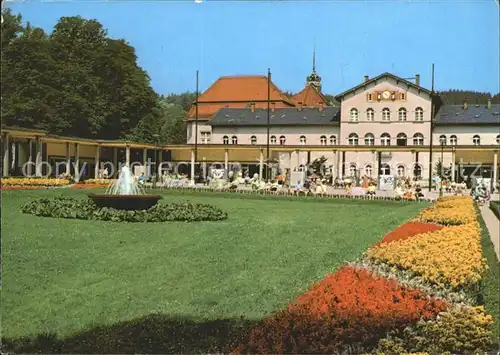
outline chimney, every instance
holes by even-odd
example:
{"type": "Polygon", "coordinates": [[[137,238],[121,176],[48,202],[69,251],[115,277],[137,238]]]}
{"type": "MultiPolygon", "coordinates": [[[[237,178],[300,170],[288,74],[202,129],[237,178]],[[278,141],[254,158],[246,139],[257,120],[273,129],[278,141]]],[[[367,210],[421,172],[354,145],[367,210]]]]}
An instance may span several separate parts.
{"type": "Polygon", "coordinates": [[[364,78],[364,82],[367,82],[369,80],[369,76],[367,75],[365,75],[364,78]]]}
{"type": "Polygon", "coordinates": [[[324,103],[322,102],[320,102],[319,105],[319,111],[323,111],[324,107],[324,103]]]}
{"type": "Polygon", "coordinates": [[[255,103],[252,103],[250,104],[251,112],[255,112],[255,103]]]}
{"type": "Polygon", "coordinates": [[[302,111],[303,107],[303,103],[302,102],[298,102],[298,111],[302,111]]]}
{"type": "Polygon", "coordinates": [[[271,111],[274,112],[275,110],[276,103],[272,102],[274,103],[271,103],[271,111]]]}
{"type": "Polygon", "coordinates": [[[420,86],[420,76],[421,75],[417,74],[415,76],[415,84],[418,86],[420,86]]]}
{"type": "Polygon", "coordinates": [[[488,99],[487,104],[488,111],[489,110],[491,110],[492,106],[491,99],[488,99]]]}
{"type": "Polygon", "coordinates": [[[464,99],[463,104],[463,109],[466,110],[468,109],[468,104],[467,99],[464,99]]]}

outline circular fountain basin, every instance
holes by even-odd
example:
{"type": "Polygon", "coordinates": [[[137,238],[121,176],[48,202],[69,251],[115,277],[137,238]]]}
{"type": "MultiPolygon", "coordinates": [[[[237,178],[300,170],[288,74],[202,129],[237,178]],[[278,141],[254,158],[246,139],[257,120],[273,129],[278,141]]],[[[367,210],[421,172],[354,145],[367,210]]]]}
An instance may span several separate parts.
{"type": "Polygon", "coordinates": [[[97,194],[88,194],[89,198],[91,198],[96,205],[100,207],[105,207],[117,209],[122,210],[146,210],[156,205],[159,200],[162,199],[162,195],[119,195],[97,194]]]}

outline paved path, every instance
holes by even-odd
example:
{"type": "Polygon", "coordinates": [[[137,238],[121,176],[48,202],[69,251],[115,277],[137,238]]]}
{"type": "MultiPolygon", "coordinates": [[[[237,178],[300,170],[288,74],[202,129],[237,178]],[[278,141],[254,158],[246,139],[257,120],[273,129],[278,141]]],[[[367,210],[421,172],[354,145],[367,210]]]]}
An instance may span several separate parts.
{"type": "Polygon", "coordinates": [[[497,260],[500,260],[500,222],[489,206],[489,202],[480,208],[481,213],[486,225],[497,256],[497,260]]]}

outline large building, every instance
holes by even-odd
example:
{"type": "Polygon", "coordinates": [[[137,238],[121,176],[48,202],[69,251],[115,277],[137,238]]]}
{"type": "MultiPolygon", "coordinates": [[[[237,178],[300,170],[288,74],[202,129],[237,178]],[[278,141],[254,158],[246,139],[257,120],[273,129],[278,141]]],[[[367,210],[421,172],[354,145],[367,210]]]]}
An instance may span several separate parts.
{"type": "Polygon", "coordinates": [[[421,87],[418,73],[413,79],[404,79],[390,73],[384,73],[372,78],[365,76],[358,85],[336,96],[337,105],[328,102],[321,92],[321,80],[313,65],[313,72],[307,77],[305,89],[289,98],[271,80],[264,76],[222,77],[198,97],[198,117],[195,103],[186,118],[188,122],[187,143],[195,144],[196,126],[198,130],[198,146],[209,145],[227,145],[230,151],[236,151],[239,147],[256,146],[267,148],[268,142],[272,149],[270,159],[279,162],[280,170],[284,168],[296,169],[321,156],[326,157],[336,176],[368,175],[374,177],[382,175],[420,176],[424,185],[432,174],[437,161],[452,172],[450,178],[458,182],[473,174],[498,181],[498,150],[500,146],[500,105],[492,105],[490,101],[482,105],[442,105],[439,98],[428,89],[421,87]]]}

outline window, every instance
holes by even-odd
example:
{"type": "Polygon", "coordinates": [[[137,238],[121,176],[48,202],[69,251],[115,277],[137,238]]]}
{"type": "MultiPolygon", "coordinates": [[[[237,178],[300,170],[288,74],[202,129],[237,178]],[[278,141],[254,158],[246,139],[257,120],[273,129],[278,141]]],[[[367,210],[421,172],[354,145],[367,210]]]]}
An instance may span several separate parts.
{"type": "Polygon", "coordinates": [[[415,164],[413,169],[413,173],[414,177],[421,177],[422,175],[422,168],[419,164],[415,164]]]}
{"type": "Polygon", "coordinates": [[[474,135],[473,138],[473,145],[478,146],[479,146],[481,142],[480,141],[480,136],[478,135],[474,135]]]}
{"type": "Polygon", "coordinates": [[[369,176],[367,177],[372,177],[373,171],[372,165],[369,165],[369,164],[365,166],[365,175],[369,176]]]}
{"type": "Polygon", "coordinates": [[[406,146],[407,144],[407,138],[406,134],[402,133],[399,133],[397,136],[397,146],[406,146]]]}
{"type": "Polygon", "coordinates": [[[323,136],[320,137],[320,144],[322,145],[326,145],[327,143],[327,137],[323,135],[323,136]]]}
{"type": "Polygon", "coordinates": [[[405,108],[400,108],[398,111],[398,120],[401,121],[406,121],[407,116],[407,112],[405,108]]]}
{"type": "Polygon", "coordinates": [[[384,108],[382,111],[382,120],[385,121],[390,121],[390,112],[389,108],[384,108]]]}
{"type": "Polygon", "coordinates": [[[206,144],[210,143],[211,139],[211,133],[209,132],[201,132],[201,142],[202,144],[206,144]]]}
{"type": "Polygon", "coordinates": [[[391,173],[390,166],[388,164],[384,163],[385,164],[381,164],[381,168],[380,173],[382,175],[390,175],[391,173]]]}
{"type": "Polygon", "coordinates": [[[452,146],[456,146],[457,144],[457,136],[455,135],[451,135],[450,138],[450,143],[452,146]]]}
{"type": "Polygon", "coordinates": [[[270,143],[272,144],[276,144],[277,140],[276,141],[276,136],[272,135],[270,138],[270,143]]]}
{"type": "Polygon", "coordinates": [[[364,138],[365,145],[373,146],[375,142],[374,135],[370,133],[367,133],[364,138]]]}
{"type": "Polygon", "coordinates": [[[228,136],[223,136],[223,144],[227,144],[225,145],[229,144],[229,140],[228,136]]]}
{"type": "Polygon", "coordinates": [[[406,98],[406,97],[405,93],[402,93],[400,94],[401,100],[405,100],[406,98]]]}
{"type": "Polygon", "coordinates": [[[358,120],[358,110],[356,108],[352,108],[350,111],[350,121],[357,122],[358,120]]]}
{"type": "Polygon", "coordinates": [[[237,143],[238,145],[238,141],[237,136],[232,136],[232,144],[236,145],[237,143]]]}
{"type": "Polygon", "coordinates": [[[255,136],[251,136],[250,140],[252,145],[258,144],[257,143],[257,137],[255,136]]]}
{"type": "Polygon", "coordinates": [[[445,135],[440,135],[439,140],[439,144],[442,145],[446,145],[447,143],[447,139],[445,135]]]}
{"type": "Polygon", "coordinates": [[[349,167],[349,176],[353,177],[356,176],[357,168],[356,164],[350,164],[349,167]]]}
{"type": "Polygon", "coordinates": [[[300,135],[300,143],[301,145],[305,145],[306,143],[306,137],[302,135],[301,137],[300,135]]]}
{"type": "Polygon", "coordinates": [[[415,111],[415,120],[418,121],[423,121],[423,109],[421,107],[417,107],[415,111]]]}
{"type": "Polygon", "coordinates": [[[397,170],[397,175],[400,177],[404,177],[405,175],[405,166],[403,165],[398,165],[397,170]]]}
{"type": "Polygon", "coordinates": [[[337,139],[335,135],[331,135],[329,139],[330,139],[330,145],[336,145],[337,143],[337,139]]]}
{"type": "Polygon", "coordinates": [[[372,94],[371,93],[367,95],[368,101],[372,101],[372,94]]]}
{"type": "Polygon", "coordinates": [[[497,135],[496,140],[496,144],[499,145],[500,145],[500,135],[497,135]]]}
{"type": "Polygon", "coordinates": [[[386,146],[392,145],[391,144],[391,138],[389,134],[387,133],[383,133],[381,136],[381,145],[386,146]]]}
{"type": "Polygon", "coordinates": [[[281,135],[283,136],[280,136],[279,141],[280,141],[280,145],[285,145],[286,141],[286,140],[285,136],[281,135]]]}
{"type": "Polygon", "coordinates": [[[368,108],[366,111],[366,117],[367,121],[374,121],[374,110],[372,108],[368,108]]]}
{"type": "Polygon", "coordinates": [[[415,133],[413,137],[413,145],[420,145],[420,146],[424,144],[424,138],[422,134],[420,133],[415,133]]]}
{"type": "Polygon", "coordinates": [[[358,145],[358,141],[359,139],[357,134],[353,133],[351,133],[348,138],[349,144],[350,145],[358,145]]]}

